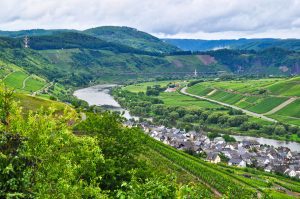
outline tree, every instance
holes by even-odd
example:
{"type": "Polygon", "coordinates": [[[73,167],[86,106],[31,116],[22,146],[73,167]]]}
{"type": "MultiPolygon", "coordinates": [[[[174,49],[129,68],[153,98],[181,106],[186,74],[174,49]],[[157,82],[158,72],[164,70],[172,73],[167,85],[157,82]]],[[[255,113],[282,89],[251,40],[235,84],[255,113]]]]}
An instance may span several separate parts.
{"type": "Polygon", "coordinates": [[[208,137],[211,141],[212,140],[217,137],[221,137],[220,136],[217,132],[210,132],[209,134],[208,132],[208,137]]]}
{"type": "Polygon", "coordinates": [[[226,142],[236,142],[236,139],[235,138],[230,136],[231,135],[225,134],[222,136],[226,142]]]}
{"type": "Polygon", "coordinates": [[[286,130],[284,126],[280,125],[279,125],[275,127],[274,132],[276,135],[282,135],[286,134],[286,130]]]}
{"type": "Polygon", "coordinates": [[[174,121],[178,119],[179,117],[179,113],[175,111],[173,111],[169,113],[169,115],[170,119],[174,121]]]}
{"type": "Polygon", "coordinates": [[[13,98],[13,94],[14,92],[4,85],[1,85],[0,88],[0,117],[1,123],[5,125],[6,129],[6,132],[9,128],[10,124],[10,115],[11,111],[13,104],[12,106],[13,98]]]}
{"type": "Polygon", "coordinates": [[[229,126],[236,127],[240,126],[242,124],[249,119],[248,118],[247,116],[234,116],[230,118],[229,117],[228,122],[229,126]]]}

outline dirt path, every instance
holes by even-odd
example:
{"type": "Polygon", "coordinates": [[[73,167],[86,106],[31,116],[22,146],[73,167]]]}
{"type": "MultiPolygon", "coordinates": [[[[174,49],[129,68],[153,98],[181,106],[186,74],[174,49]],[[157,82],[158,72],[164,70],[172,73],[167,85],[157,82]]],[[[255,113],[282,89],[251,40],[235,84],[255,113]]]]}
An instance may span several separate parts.
{"type": "Polygon", "coordinates": [[[210,96],[217,92],[217,89],[214,89],[214,90],[207,94],[207,96],[210,96]]]}
{"type": "Polygon", "coordinates": [[[274,113],[280,110],[288,105],[298,99],[299,98],[293,97],[289,99],[284,102],[276,107],[270,111],[264,114],[265,115],[269,115],[274,113]]]}
{"type": "Polygon", "coordinates": [[[38,94],[40,93],[44,90],[46,90],[50,88],[53,84],[53,82],[51,82],[45,85],[45,86],[38,90],[33,93],[38,94]]]}
{"type": "Polygon", "coordinates": [[[282,187],[282,186],[278,184],[274,184],[275,189],[278,190],[282,190],[288,195],[296,198],[300,197],[300,193],[294,192],[289,190],[284,187],[282,187]]]}
{"type": "Polygon", "coordinates": [[[187,87],[185,87],[180,90],[180,91],[182,94],[197,98],[199,99],[208,101],[219,104],[223,106],[229,107],[238,110],[240,110],[246,114],[250,116],[257,117],[255,118],[260,118],[267,121],[274,122],[278,122],[277,120],[273,119],[263,115],[264,114],[260,114],[249,111],[233,105],[228,104],[211,99],[204,97],[188,93],[187,94],[187,90],[186,92],[187,87]]]}
{"type": "Polygon", "coordinates": [[[5,80],[7,77],[17,71],[12,71],[14,72],[11,72],[6,75],[5,76],[2,80],[5,80]]]}
{"type": "Polygon", "coordinates": [[[30,75],[24,79],[22,83],[22,88],[20,89],[25,89],[26,85],[26,81],[32,76],[30,75]]]}

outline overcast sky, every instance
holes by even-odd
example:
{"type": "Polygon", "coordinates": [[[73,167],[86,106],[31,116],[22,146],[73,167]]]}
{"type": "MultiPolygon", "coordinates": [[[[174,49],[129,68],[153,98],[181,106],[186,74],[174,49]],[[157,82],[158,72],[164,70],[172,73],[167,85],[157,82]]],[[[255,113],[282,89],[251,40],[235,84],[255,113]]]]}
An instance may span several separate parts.
{"type": "Polygon", "coordinates": [[[46,29],[85,29],[98,26],[109,25],[127,26],[136,28],[140,30],[148,32],[160,37],[185,38],[213,39],[236,38],[300,38],[300,0],[0,0],[0,30],[13,30],[43,28],[46,29]]]}

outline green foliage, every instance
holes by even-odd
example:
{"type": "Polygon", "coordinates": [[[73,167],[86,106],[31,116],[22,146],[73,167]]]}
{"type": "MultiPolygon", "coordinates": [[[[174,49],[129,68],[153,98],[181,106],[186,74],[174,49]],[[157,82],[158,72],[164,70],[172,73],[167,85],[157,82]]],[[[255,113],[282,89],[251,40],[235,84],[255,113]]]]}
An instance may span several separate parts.
{"type": "Polygon", "coordinates": [[[24,148],[24,143],[25,137],[23,137],[18,134],[5,133],[1,132],[0,135],[0,198],[33,198],[33,194],[31,191],[31,187],[33,183],[32,175],[32,171],[35,167],[34,162],[35,160],[31,157],[21,153],[23,146],[24,148]]]}
{"type": "Polygon", "coordinates": [[[129,182],[131,183],[124,183],[123,182],[122,187],[128,191],[124,192],[126,191],[119,191],[117,194],[117,198],[129,198],[142,199],[147,198],[151,199],[158,198],[164,199],[171,198],[176,198],[176,194],[177,188],[176,182],[172,177],[166,178],[157,177],[155,178],[150,179],[146,179],[145,183],[141,184],[134,176],[133,179],[129,182]]]}
{"type": "Polygon", "coordinates": [[[221,136],[216,132],[209,132],[208,135],[207,135],[210,140],[214,140],[212,139],[216,138],[221,136]]]}
{"type": "Polygon", "coordinates": [[[231,135],[224,134],[226,135],[221,136],[224,138],[225,142],[236,142],[236,139],[235,138],[230,136],[231,135]]]}
{"type": "Polygon", "coordinates": [[[161,92],[165,90],[166,88],[163,87],[163,88],[159,85],[154,85],[153,87],[149,86],[147,87],[146,91],[146,95],[151,96],[151,95],[154,96],[158,96],[160,93],[161,92]]]}
{"type": "Polygon", "coordinates": [[[123,128],[120,123],[121,119],[118,115],[112,114],[107,112],[100,115],[89,114],[87,120],[78,125],[75,130],[83,133],[97,137],[98,140],[100,140],[99,145],[105,158],[106,162],[101,168],[104,172],[105,171],[102,177],[102,183],[100,183],[100,187],[105,190],[114,190],[121,189],[123,182],[129,182],[132,177],[132,170],[136,170],[135,175],[142,178],[144,177],[146,170],[142,172],[143,163],[138,161],[137,157],[143,150],[142,146],[143,140],[143,133],[138,129],[133,129],[123,128]]]}
{"type": "Polygon", "coordinates": [[[145,51],[156,52],[168,53],[169,52],[178,51],[179,49],[174,46],[170,45],[151,35],[144,32],[139,31],[135,29],[127,27],[107,26],[102,26],[104,27],[100,27],[89,29],[84,31],[84,33],[97,37],[105,41],[112,42],[120,44],[125,44],[131,47],[143,50],[145,51]]]}

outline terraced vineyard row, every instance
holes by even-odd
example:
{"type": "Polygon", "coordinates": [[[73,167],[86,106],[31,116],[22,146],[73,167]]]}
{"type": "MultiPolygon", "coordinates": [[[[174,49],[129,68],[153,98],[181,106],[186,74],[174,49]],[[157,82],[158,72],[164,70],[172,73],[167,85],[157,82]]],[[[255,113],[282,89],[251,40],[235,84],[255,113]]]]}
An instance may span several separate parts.
{"type": "Polygon", "coordinates": [[[230,197],[231,198],[257,198],[257,190],[247,184],[242,182],[235,179],[231,176],[227,175],[212,167],[212,165],[206,163],[200,160],[190,156],[182,152],[165,145],[159,142],[153,140],[149,140],[149,145],[155,150],[175,163],[179,165],[199,178],[210,185],[212,187],[216,189],[221,193],[230,197]]]}
{"type": "Polygon", "coordinates": [[[206,82],[200,83],[188,88],[188,92],[195,95],[204,96],[211,99],[232,105],[234,105],[252,112],[260,114],[265,114],[275,109],[275,110],[277,110],[268,116],[282,122],[286,122],[290,124],[300,125],[300,99],[296,98],[300,95],[300,77],[296,78],[288,79],[270,79],[254,80],[234,81],[212,82],[206,82]],[[286,102],[292,97],[297,99],[294,102],[290,103],[285,106],[276,109],[275,108],[286,102]]]}

